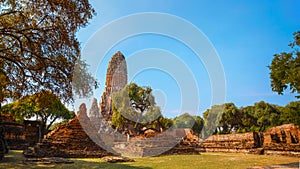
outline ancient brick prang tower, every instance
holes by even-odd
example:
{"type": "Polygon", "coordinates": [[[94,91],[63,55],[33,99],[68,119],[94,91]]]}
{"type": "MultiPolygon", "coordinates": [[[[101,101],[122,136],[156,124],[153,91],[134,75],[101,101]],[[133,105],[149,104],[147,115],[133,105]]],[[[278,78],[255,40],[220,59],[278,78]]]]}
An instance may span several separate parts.
{"type": "Polygon", "coordinates": [[[106,85],[103,93],[101,97],[100,107],[100,111],[103,116],[106,120],[111,120],[112,114],[112,95],[114,92],[118,92],[123,88],[124,88],[127,83],[127,67],[124,55],[119,51],[113,55],[109,62],[106,77],[106,85]]]}

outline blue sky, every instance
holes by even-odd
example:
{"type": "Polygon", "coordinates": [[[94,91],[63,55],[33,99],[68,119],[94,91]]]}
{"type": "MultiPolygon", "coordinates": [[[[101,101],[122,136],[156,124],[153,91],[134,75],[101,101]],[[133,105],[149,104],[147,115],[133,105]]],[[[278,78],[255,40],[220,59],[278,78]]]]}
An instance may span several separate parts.
{"type": "MultiPolygon", "coordinates": [[[[294,95],[287,92],[282,97],[271,91],[268,66],[272,62],[273,54],[285,51],[289,51],[288,43],[292,40],[292,33],[300,29],[300,1],[285,0],[279,1],[207,1],[192,0],[188,1],[178,0],[161,0],[157,1],[141,0],[129,0],[123,1],[111,0],[107,1],[101,0],[92,0],[91,3],[98,15],[92,19],[87,27],[80,30],[77,35],[82,47],[85,48],[88,43],[95,35],[100,30],[106,25],[117,19],[129,15],[145,12],[157,12],[169,14],[179,17],[192,24],[204,33],[217,52],[224,70],[226,81],[226,98],[225,102],[234,102],[238,107],[250,105],[256,102],[263,100],[273,104],[284,105],[291,101],[295,101],[294,95]]],[[[173,117],[185,111],[201,115],[203,111],[210,107],[212,103],[212,88],[209,74],[204,64],[197,57],[195,53],[181,42],[175,39],[164,36],[152,34],[142,34],[142,35],[130,37],[118,43],[112,48],[108,52],[101,61],[96,57],[93,58],[95,62],[99,62],[96,77],[100,82],[100,88],[95,93],[95,97],[99,100],[101,94],[102,94],[105,82],[105,75],[109,58],[117,51],[121,51],[130,62],[130,58],[138,57],[143,54],[143,50],[159,50],[174,54],[176,58],[180,60],[186,65],[193,76],[198,86],[198,91],[188,91],[192,93],[198,92],[199,96],[198,108],[181,107],[182,102],[190,102],[185,100],[181,100],[182,92],[180,84],[177,83],[177,78],[165,72],[156,69],[140,71],[137,75],[130,75],[130,80],[144,86],[151,86],[157,98],[157,104],[161,106],[164,114],[169,117],[173,117]]],[[[130,25],[123,25],[118,29],[130,29],[130,25]]],[[[97,46],[101,47],[103,44],[96,44],[94,48],[97,53],[97,46]]],[[[187,36],[193,36],[186,32],[181,32],[187,36]]],[[[102,38],[108,39],[112,35],[108,35],[102,38]]],[[[186,81],[187,86],[191,81],[186,81]]],[[[172,61],[168,64],[172,67],[172,61]]],[[[163,52],[161,57],[164,57],[163,52]]]]}

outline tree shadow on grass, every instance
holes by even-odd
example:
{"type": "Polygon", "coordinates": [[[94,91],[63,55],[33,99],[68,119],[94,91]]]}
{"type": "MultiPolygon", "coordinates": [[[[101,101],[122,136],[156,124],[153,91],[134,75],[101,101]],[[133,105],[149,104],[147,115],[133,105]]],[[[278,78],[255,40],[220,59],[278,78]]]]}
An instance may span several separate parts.
{"type": "Polygon", "coordinates": [[[273,165],[275,169],[277,167],[278,169],[278,166],[284,168],[294,168],[298,169],[300,166],[299,167],[300,163],[299,162],[296,162],[292,163],[288,163],[284,164],[272,165],[272,167],[273,165]]]}
{"type": "Polygon", "coordinates": [[[21,151],[9,151],[9,154],[5,154],[4,158],[0,161],[0,168],[23,168],[26,166],[23,163],[23,159],[24,159],[21,151]]]}
{"type": "Polygon", "coordinates": [[[64,168],[77,169],[152,169],[151,167],[133,166],[129,165],[131,164],[118,163],[98,162],[81,162],[79,163],[75,161],[75,163],[71,164],[51,164],[47,165],[43,164],[25,164],[21,162],[19,163],[10,163],[8,162],[0,163],[0,168],[7,168],[22,169],[26,168],[33,169],[38,169],[43,168],[43,169],[47,168],[66,169],[64,168]]]}
{"type": "Polygon", "coordinates": [[[75,162],[75,163],[68,166],[69,165],[59,166],[55,166],[55,168],[59,168],[63,169],[64,168],[71,167],[74,169],[76,168],[99,169],[133,169],[153,169],[150,167],[138,166],[134,166],[130,165],[130,164],[134,164],[134,162],[132,162],[129,164],[127,163],[117,163],[99,162],[87,162],[83,161],[85,162],[79,162],[81,163],[75,162]],[[73,165],[75,167],[72,167],[73,165]]]}
{"type": "Polygon", "coordinates": [[[23,156],[21,151],[11,151],[9,154],[5,155],[4,159],[0,162],[0,169],[5,168],[23,169],[26,168],[32,169],[39,168],[44,168],[42,169],[48,168],[52,168],[63,169],[67,168],[74,169],[122,169],[153,169],[150,167],[138,166],[134,166],[135,162],[123,163],[110,163],[101,161],[99,158],[87,159],[70,159],[75,162],[72,164],[27,164],[23,163],[24,159],[25,159],[23,156]]]}
{"type": "Polygon", "coordinates": [[[268,166],[258,166],[247,168],[248,169],[274,169],[283,168],[294,169],[298,169],[299,167],[299,162],[294,162],[292,163],[280,164],[268,166]]]}
{"type": "Polygon", "coordinates": [[[297,168],[298,169],[299,167],[299,162],[292,162],[294,163],[280,164],[281,166],[285,166],[287,168],[288,167],[293,168],[297,168]]]}

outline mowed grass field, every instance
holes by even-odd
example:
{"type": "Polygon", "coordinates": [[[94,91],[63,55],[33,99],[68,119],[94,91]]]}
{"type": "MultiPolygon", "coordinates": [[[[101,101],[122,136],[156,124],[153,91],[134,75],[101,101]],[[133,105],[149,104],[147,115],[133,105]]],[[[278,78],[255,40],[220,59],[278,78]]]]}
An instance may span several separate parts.
{"type": "Polygon", "coordinates": [[[299,158],[293,157],[278,156],[256,155],[245,154],[223,153],[203,153],[199,155],[172,155],[155,157],[139,158],[134,158],[137,162],[117,163],[110,163],[104,162],[98,158],[94,158],[82,159],[83,158],[70,159],[75,162],[72,164],[60,164],[50,165],[24,164],[23,161],[24,159],[21,151],[13,151],[11,150],[0,163],[0,168],[10,169],[33,168],[59,168],[82,169],[84,168],[89,169],[99,169],[97,168],[106,169],[160,169],[243,169],[255,166],[266,166],[278,164],[291,164],[298,165],[299,161],[299,158]]]}

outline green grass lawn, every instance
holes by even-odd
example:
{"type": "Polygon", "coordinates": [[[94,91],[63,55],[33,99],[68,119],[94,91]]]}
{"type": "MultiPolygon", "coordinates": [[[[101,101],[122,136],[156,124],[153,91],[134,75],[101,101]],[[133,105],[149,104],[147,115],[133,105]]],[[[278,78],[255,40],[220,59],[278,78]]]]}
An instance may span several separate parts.
{"type": "Polygon", "coordinates": [[[203,153],[200,155],[172,155],[156,157],[139,158],[135,158],[136,162],[120,163],[116,163],[116,164],[104,162],[101,159],[97,158],[81,159],[83,158],[71,159],[75,162],[72,164],[48,165],[29,165],[23,164],[23,157],[21,151],[15,151],[11,150],[9,154],[0,162],[0,168],[7,168],[5,169],[14,168],[61,168],[80,169],[84,168],[89,169],[95,169],[99,168],[110,169],[150,169],[154,168],[163,169],[202,169],[215,169],[213,168],[220,169],[242,169],[247,168],[253,166],[264,166],[278,164],[284,164],[295,163],[295,164],[299,162],[299,158],[291,157],[278,156],[256,155],[243,154],[225,153],[203,153]]]}

